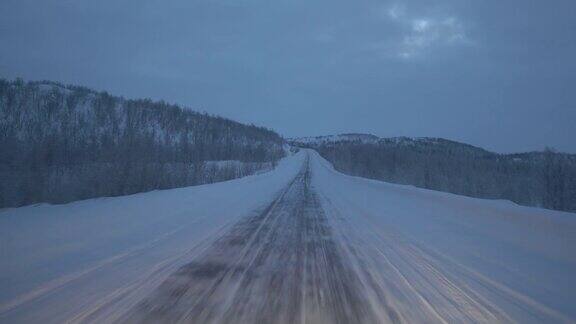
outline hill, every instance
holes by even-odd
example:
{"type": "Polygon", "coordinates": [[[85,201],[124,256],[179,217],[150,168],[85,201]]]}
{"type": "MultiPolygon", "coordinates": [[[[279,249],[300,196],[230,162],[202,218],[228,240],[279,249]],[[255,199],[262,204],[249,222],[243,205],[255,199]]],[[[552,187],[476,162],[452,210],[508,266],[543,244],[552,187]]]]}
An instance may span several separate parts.
{"type": "Polygon", "coordinates": [[[82,87],[64,85],[50,81],[30,82],[0,80],[0,207],[10,207],[42,202],[60,203],[93,197],[112,196],[226,180],[269,168],[284,155],[284,140],[276,133],[265,128],[247,125],[223,118],[200,113],[174,105],[150,100],[130,100],[82,87]],[[215,163],[215,161],[236,161],[233,163],[215,163]]]}
{"type": "Polygon", "coordinates": [[[508,154],[499,154],[466,144],[440,138],[410,138],[406,137],[380,138],[373,135],[353,134],[340,135],[298,139],[291,139],[290,143],[296,146],[313,148],[333,164],[336,169],[345,173],[395,183],[412,185],[423,188],[482,198],[499,199],[506,199],[520,204],[567,211],[576,211],[576,155],[551,151],[508,154]]]}

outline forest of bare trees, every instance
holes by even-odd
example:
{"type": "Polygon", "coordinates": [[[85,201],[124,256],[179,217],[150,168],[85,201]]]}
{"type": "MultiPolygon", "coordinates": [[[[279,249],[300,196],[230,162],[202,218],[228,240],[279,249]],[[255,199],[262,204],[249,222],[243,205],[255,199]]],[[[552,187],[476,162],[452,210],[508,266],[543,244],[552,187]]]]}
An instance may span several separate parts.
{"type": "Polygon", "coordinates": [[[544,151],[514,154],[498,154],[468,145],[447,140],[432,138],[387,138],[379,139],[367,136],[362,140],[355,134],[352,140],[317,141],[293,142],[297,145],[314,148],[338,170],[345,173],[394,183],[414,185],[418,187],[454,193],[473,197],[510,200],[519,204],[568,211],[576,211],[576,155],[556,152],[550,148],[544,151]]]}
{"type": "MultiPolygon", "coordinates": [[[[12,207],[41,202],[60,203],[94,197],[113,196],[227,180],[270,169],[285,154],[284,141],[278,134],[265,128],[242,124],[223,118],[200,113],[165,103],[148,100],[130,100],[81,87],[68,86],[46,81],[38,82],[8,81],[0,79],[0,207],[12,207]]],[[[576,212],[576,155],[556,152],[550,148],[545,151],[513,154],[498,154],[465,144],[434,138],[381,138],[364,134],[349,134],[291,142],[295,145],[314,148],[340,171],[353,175],[475,197],[510,200],[520,204],[576,212]]]]}
{"type": "Polygon", "coordinates": [[[38,82],[8,81],[0,79],[0,207],[12,207],[41,202],[59,203],[94,197],[123,195],[151,190],[178,187],[225,180],[271,168],[276,161],[284,155],[283,139],[273,131],[260,127],[244,125],[227,119],[199,113],[170,104],[148,100],[129,100],[81,87],[67,86],[51,82],[38,82]],[[232,163],[214,163],[214,161],[229,161],[232,163]]]}

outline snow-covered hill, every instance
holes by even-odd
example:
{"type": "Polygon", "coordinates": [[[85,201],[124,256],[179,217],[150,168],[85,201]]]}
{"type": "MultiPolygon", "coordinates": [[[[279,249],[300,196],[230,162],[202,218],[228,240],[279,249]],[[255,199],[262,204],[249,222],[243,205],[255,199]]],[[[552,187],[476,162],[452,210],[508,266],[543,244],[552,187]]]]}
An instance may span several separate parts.
{"type": "Polygon", "coordinates": [[[271,130],[197,112],[174,105],[148,100],[130,100],[85,88],[44,81],[38,82],[7,81],[0,79],[0,180],[0,207],[12,207],[41,202],[61,203],[93,197],[112,196],[226,180],[235,175],[247,174],[266,169],[285,154],[284,140],[271,130]],[[205,168],[204,161],[239,160],[242,164],[205,168]]]}
{"type": "Polygon", "coordinates": [[[400,146],[417,148],[420,146],[431,146],[464,150],[481,154],[490,153],[483,149],[467,144],[441,138],[427,137],[392,137],[382,138],[371,134],[352,133],[348,134],[330,135],[323,136],[290,138],[286,140],[294,146],[315,147],[324,145],[347,144],[375,144],[391,146],[400,146]]]}
{"type": "Polygon", "coordinates": [[[312,148],[316,150],[340,171],[348,174],[402,184],[409,184],[424,188],[483,198],[508,199],[520,204],[569,211],[576,211],[576,155],[550,151],[509,154],[500,154],[488,151],[478,147],[445,139],[424,137],[416,138],[403,137],[379,138],[373,135],[359,134],[338,135],[297,139],[290,139],[293,146],[312,148]]]}

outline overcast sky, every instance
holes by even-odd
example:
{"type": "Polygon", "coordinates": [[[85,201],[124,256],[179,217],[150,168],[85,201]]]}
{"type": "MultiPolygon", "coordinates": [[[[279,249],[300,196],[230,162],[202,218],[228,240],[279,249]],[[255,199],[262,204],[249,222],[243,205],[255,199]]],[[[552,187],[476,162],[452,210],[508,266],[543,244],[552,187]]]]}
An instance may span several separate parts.
{"type": "Polygon", "coordinates": [[[576,0],[443,0],[374,1],[367,0],[0,0],[0,78],[46,79],[82,85],[132,98],[149,97],[272,128],[288,137],[354,132],[372,133],[381,136],[428,136],[449,138],[501,152],[533,150],[551,146],[563,151],[576,152],[576,0]]]}

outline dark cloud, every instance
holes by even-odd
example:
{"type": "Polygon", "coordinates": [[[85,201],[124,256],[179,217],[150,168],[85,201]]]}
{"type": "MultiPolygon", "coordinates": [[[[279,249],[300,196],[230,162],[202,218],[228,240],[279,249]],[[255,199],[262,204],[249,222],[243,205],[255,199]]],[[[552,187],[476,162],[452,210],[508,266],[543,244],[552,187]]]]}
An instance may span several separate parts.
{"type": "Polygon", "coordinates": [[[242,121],[269,126],[288,136],[313,135],[343,132],[370,132],[383,136],[440,136],[471,143],[500,151],[515,151],[540,149],[547,145],[576,153],[576,92],[572,90],[576,81],[576,2],[564,0],[549,2],[532,0],[488,1],[457,0],[435,1],[364,1],[324,0],[308,1],[156,0],[42,0],[3,0],[0,4],[0,74],[7,78],[48,79],[80,84],[131,97],[149,97],[175,102],[242,121]]]}

